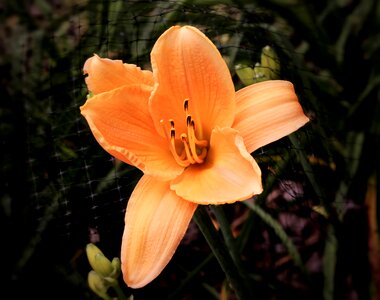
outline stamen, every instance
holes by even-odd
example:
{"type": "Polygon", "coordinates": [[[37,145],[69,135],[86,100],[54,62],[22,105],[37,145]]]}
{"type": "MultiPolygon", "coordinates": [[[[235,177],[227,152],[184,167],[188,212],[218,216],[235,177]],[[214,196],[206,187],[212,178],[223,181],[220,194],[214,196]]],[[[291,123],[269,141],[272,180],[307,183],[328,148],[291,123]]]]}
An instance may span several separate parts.
{"type": "Polygon", "coordinates": [[[185,168],[189,166],[190,162],[187,158],[185,161],[185,155],[184,157],[183,152],[180,156],[177,154],[175,142],[175,132],[174,121],[172,120],[169,121],[171,126],[170,130],[170,138],[168,133],[169,131],[165,127],[164,120],[160,120],[160,123],[164,130],[164,133],[166,138],[169,142],[170,145],[169,148],[176,162],[181,166],[185,168]]]}
{"type": "Polygon", "coordinates": [[[199,158],[203,161],[206,156],[207,156],[207,149],[206,148],[202,148],[202,151],[200,155],[199,154],[199,158]]]}
{"type": "Polygon", "coordinates": [[[191,117],[191,115],[187,115],[186,120],[187,127],[190,126],[191,122],[193,121],[191,117]]]}
{"type": "Polygon", "coordinates": [[[179,136],[182,143],[183,148],[181,147],[181,152],[180,156],[177,152],[177,148],[180,144],[176,137],[175,121],[170,118],[165,125],[164,121],[160,119],[160,123],[164,130],[165,136],[169,143],[169,147],[172,154],[176,162],[181,166],[185,168],[192,164],[199,163],[203,163],[207,155],[208,140],[198,140],[196,137],[195,126],[195,122],[189,112],[189,99],[184,99],[184,109],[186,116],[186,121],[187,133],[183,133],[179,136]],[[166,124],[170,123],[170,129],[168,125],[166,124]]]}
{"type": "Polygon", "coordinates": [[[186,116],[188,114],[188,110],[189,104],[188,106],[189,99],[185,99],[184,102],[184,111],[186,112],[186,116]]]}
{"type": "Polygon", "coordinates": [[[175,130],[173,127],[170,131],[170,140],[174,140],[175,138],[175,130]]]}
{"type": "Polygon", "coordinates": [[[195,144],[203,148],[203,147],[207,147],[208,145],[208,141],[206,140],[198,140],[195,135],[195,123],[193,119],[191,122],[191,126],[193,129],[194,138],[195,144]]]}
{"type": "Polygon", "coordinates": [[[193,121],[187,126],[188,130],[188,141],[190,148],[192,156],[195,162],[199,163],[203,163],[203,159],[199,158],[198,155],[195,140],[196,140],[195,136],[194,127],[194,123],[193,121]]]}
{"type": "Polygon", "coordinates": [[[195,160],[194,160],[191,153],[189,148],[188,141],[186,134],[181,134],[181,139],[183,143],[187,158],[190,163],[193,164],[197,161],[195,160]]]}

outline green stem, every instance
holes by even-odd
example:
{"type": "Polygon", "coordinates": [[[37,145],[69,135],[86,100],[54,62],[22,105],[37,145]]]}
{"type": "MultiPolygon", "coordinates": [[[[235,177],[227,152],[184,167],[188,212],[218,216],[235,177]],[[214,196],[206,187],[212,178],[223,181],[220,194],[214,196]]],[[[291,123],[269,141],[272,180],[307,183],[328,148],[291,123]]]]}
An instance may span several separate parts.
{"type": "Polygon", "coordinates": [[[179,296],[185,286],[207,265],[210,261],[214,259],[214,257],[213,253],[210,253],[208,257],[207,257],[194,269],[189,273],[188,274],[184,280],[182,281],[181,282],[174,292],[171,293],[166,300],[172,300],[179,299],[179,296]]]}
{"type": "Polygon", "coordinates": [[[227,278],[235,292],[237,297],[239,300],[252,299],[250,298],[236,265],[234,263],[225,245],[222,241],[219,235],[210,219],[205,207],[200,205],[196,211],[193,218],[209,245],[212,251],[219,263],[227,278]]]}
{"type": "Polygon", "coordinates": [[[240,253],[237,246],[237,242],[232,233],[230,225],[225,214],[223,206],[219,205],[210,206],[218,221],[227,247],[232,259],[240,274],[240,277],[244,279],[244,283],[248,291],[252,293],[250,287],[248,280],[248,276],[246,272],[245,268],[242,262],[240,253]]]}
{"type": "Polygon", "coordinates": [[[218,205],[211,205],[210,207],[212,211],[215,215],[219,223],[220,227],[221,230],[229,252],[236,266],[237,265],[240,269],[241,263],[240,256],[237,251],[234,238],[230,229],[230,225],[227,219],[224,211],[222,206],[218,205]]]}
{"type": "Polygon", "coordinates": [[[112,287],[116,293],[117,297],[117,300],[128,300],[128,299],[125,295],[123,291],[120,287],[118,280],[114,278],[109,277],[105,277],[104,280],[107,282],[108,286],[112,287]]]}
{"type": "Polygon", "coordinates": [[[330,224],[327,229],[327,233],[325,246],[323,260],[323,272],[324,276],[323,297],[324,300],[334,300],[334,289],[335,277],[337,254],[337,241],[334,227],[330,224]]]}
{"type": "Polygon", "coordinates": [[[322,205],[327,209],[329,214],[330,212],[330,206],[326,203],[326,199],[325,194],[321,187],[321,186],[318,181],[314,175],[315,173],[311,165],[308,160],[307,156],[303,150],[302,149],[302,145],[301,141],[297,138],[296,138],[295,134],[290,134],[288,137],[294,148],[293,150],[296,154],[299,160],[304,171],[306,176],[311,184],[317,197],[321,200],[322,205]]]}

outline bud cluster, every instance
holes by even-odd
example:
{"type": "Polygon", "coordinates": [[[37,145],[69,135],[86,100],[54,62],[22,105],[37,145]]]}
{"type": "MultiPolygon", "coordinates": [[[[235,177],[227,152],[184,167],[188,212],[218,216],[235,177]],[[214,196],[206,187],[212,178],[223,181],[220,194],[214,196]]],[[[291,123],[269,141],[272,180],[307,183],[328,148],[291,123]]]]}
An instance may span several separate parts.
{"type": "Polygon", "coordinates": [[[126,298],[123,293],[119,286],[118,279],[121,272],[121,265],[120,258],[115,257],[111,262],[95,244],[89,243],[86,247],[86,252],[89,263],[92,268],[88,275],[88,282],[90,289],[100,297],[105,300],[110,300],[115,299],[108,295],[108,290],[111,286],[115,291],[118,296],[118,300],[128,299],[129,300],[133,300],[133,296],[126,298]]]}

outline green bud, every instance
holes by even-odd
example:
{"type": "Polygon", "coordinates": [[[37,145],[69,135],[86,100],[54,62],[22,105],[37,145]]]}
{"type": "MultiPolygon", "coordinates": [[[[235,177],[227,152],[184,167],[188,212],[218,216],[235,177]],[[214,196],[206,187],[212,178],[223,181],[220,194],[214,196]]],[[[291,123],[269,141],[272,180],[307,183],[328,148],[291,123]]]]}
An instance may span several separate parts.
{"type": "Polygon", "coordinates": [[[119,258],[115,257],[115,259],[114,257],[111,263],[113,267],[113,274],[111,276],[112,278],[117,279],[119,276],[121,272],[121,262],[119,258]]]}
{"type": "Polygon", "coordinates": [[[86,251],[88,260],[90,264],[94,271],[98,273],[101,276],[106,277],[111,275],[114,271],[114,267],[111,262],[107,257],[105,257],[101,250],[98,247],[91,243],[89,243],[86,247],[86,251]]]}
{"type": "Polygon", "coordinates": [[[267,80],[274,79],[279,79],[280,66],[279,61],[277,55],[273,49],[269,46],[265,46],[262,50],[261,57],[261,63],[256,63],[254,69],[246,65],[239,64],[235,66],[235,71],[239,78],[245,86],[251,85],[251,84],[267,80]]]}
{"type": "Polygon", "coordinates": [[[244,85],[247,86],[252,84],[256,82],[254,80],[255,74],[252,68],[248,66],[240,64],[239,64],[235,66],[235,70],[237,75],[244,85]]]}
{"type": "Polygon", "coordinates": [[[100,297],[106,300],[112,299],[111,298],[107,293],[109,286],[103,278],[97,273],[93,270],[91,270],[88,275],[88,284],[91,290],[100,297]]]}
{"type": "Polygon", "coordinates": [[[256,63],[255,66],[254,70],[253,68],[254,78],[253,77],[254,83],[255,83],[263,81],[268,80],[268,76],[267,78],[265,71],[266,71],[266,68],[263,68],[260,63],[256,63]]]}
{"type": "Polygon", "coordinates": [[[262,71],[264,75],[267,79],[275,79],[279,78],[280,66],[279,62],[278,57],[274,49],[267,45],[262,50],[261,57],[261,61],[262,71]]]}

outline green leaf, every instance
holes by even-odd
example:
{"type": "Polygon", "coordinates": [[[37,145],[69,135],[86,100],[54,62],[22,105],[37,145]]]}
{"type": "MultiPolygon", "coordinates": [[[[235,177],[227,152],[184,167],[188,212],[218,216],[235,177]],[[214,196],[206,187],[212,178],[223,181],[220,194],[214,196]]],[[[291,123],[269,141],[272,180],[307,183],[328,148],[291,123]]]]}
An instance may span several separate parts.
{"type": "Polygon", "coordinates": [[[247,206],[257,215],[270,227],[271,227],[276,234],[287,249],[289,254],[292,258],[294,262],[301,270],[305,271],[305,268],[298,250],[292,241],[288,236],[283,228],[279,222],[273,218],[270,214],[265,211],[258,205],[252,202],[248,201],[242,202],[247,206]]]}

